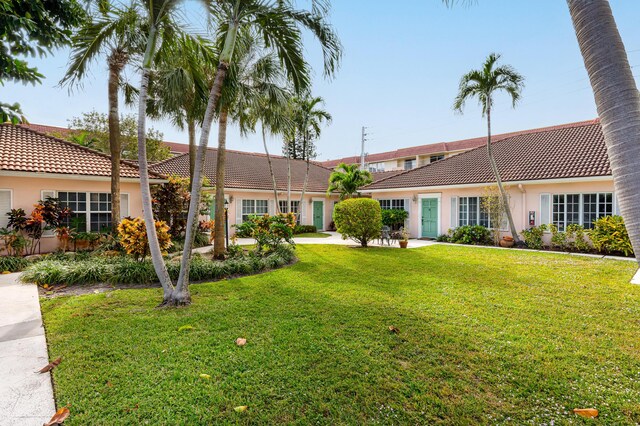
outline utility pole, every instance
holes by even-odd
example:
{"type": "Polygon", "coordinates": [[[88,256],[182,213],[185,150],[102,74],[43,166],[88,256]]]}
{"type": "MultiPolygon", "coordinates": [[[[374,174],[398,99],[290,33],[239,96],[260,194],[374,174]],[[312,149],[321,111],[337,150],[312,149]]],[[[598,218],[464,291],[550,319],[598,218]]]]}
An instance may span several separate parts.
{"type": "Polygon", "coordinates": [[[368,129],[364,126],[362,127],[361,148],[361,170],[365,170],[365,142],[367,141],[366,137],[367,137],[366,129],[368,129]]]}

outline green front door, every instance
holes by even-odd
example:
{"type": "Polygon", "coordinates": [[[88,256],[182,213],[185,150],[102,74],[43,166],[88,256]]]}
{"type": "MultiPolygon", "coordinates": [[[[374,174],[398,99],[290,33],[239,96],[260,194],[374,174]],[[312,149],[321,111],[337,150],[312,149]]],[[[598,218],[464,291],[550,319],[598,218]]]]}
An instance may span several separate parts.
{"type": "Polygon", "coordinates": [[[313,201],[313,224],[319,232],[324,229],[323,217],[324,205],[324,201],[313,201]]]}
{"type": "Polygon", "coordinates": [[[421,236],[428,238],[436,238],[438,235],[438,215],[439,203],[437,198],[423,198],[422,201],[422,217],[421,236]]]}

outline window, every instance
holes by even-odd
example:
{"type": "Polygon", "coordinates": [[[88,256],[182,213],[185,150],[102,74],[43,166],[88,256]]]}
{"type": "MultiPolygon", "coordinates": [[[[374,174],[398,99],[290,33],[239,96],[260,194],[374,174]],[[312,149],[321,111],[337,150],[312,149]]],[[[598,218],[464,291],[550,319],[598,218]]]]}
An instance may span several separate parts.
{"type": "Polygon", "coordinates": [[[444,159],[445,158],[444,154],[439,154],[441,155],[434,155],[430,156],[430,163],[433,163],[444,159]]]}
{"type": "Polygon", "coordinates": [[[408,160],[404,160],[404,170],[410,170],[414,168],[415,166],[415,159],[406,159],[408,160]]]}
{"type": "Polygon", "coordinates": [[[0,190],[0,228],[7,226],[8,220],[7,213],[9,213],[12,208],[12,190],[0,190]]]}
{"type": "Polygon", "coordinates": [[[242,200],[242,223],[248,220],[249,216],[254,215],[263,215],[268,213],[268,200],[242,200]]]}
{"type": "MultiPolygon", "coordinates": [[[[291,204],[291,212],[295,214],[296,214],[296,224],[300,224],[301,217],[299,208],[300,204],[299,200],[297,201],[293,201],[292,199],[291,204]]],[[[288,213],[288,204],[287,200],[279,200],[279,210],[283,213],[288,213]]]]}
{"type": "Polygon", "coordinates": [[[380,205],[383,210],[398,209],[405,210],[405,200],[403,199],[383,199],[379,200],[380,205]]]}
{"type": "MultiPolygon", "coordinates": [[[[613,193],[589,193],[587,194],[554,194],[552,198],[551,215],[551,223],[557,226],[559,231],[565,231],[567,226],[571,224],[578,224],[591,229],[594,221],[603,216],[608,216],[613,214],[613,193]]],[[[541,205],[541,209],[546,208],[541,205]]]]}
{"type": "MultiPolygon", "coordinates": [[[[485,210],[482,203],[483,197],[459,197],[458,218],[458,226],[471,225],[480,225],[489,228],[496,227],[488,211],[485,210]]],[[[501,229],[505,229],[505,224],[500,224],[501,229]]]]}
{"type": "Polygon", "coordinates": [[[384,172],[385,170],[385,163],[383,162],[380,162],[376,163],[370,163],[368,166],[368,170],[373,173],[374,172],[384,172]]]}
{"type": "Polygon", "coordinates": [[[68,207],[72,210],[71,216],[65,220],[65,225],[70,226],[77,226],[78,230],[82,232],[86,231],[95,232],[100,232],[111,227],[111,193],[65,192],[58,192],[58,197],[62,205],[68,207]]]}

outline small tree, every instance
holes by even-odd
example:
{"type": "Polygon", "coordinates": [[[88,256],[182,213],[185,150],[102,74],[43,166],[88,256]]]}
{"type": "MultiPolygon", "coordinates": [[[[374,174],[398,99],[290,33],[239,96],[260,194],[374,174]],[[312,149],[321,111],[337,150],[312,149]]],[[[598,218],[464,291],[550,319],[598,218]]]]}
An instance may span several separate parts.
{"type": "Polygon", "coordinates": [[[349,238],[357,242],[363,247],[367,247],[368,242],[380,237],[382,223],[381,208],[379,202],[375,200],[364,198],[358,198],[354,199],[348,199],[337,204],[334,209],[334,220],[336,225],[337,231],[341,234],[343,239],[349,238]]]}
{"type": "Polygon", "coordinates": [[[489,215],[490,221],[489,226],[493,231],[493,237],[495,245],[499,245],[500,237],[500,230],[504,221],[506,216],[507,208],[501,196],[500,189],[496,186],[488,186],[483,189],[483,193],[481,199],[481,210],[489,215]]]}
{"type": "Polygon", "coordinates": [[[341,200],[360,196],[359,189],[369,184],[373,181],[371,173],[366,170],[361,170],[357,164],[348,165],[350,164],[340,163],[336,170],[332,172],[329,178],[329,186],[326,193],[329,195],[334,192],[339,192],[341,200]]]}
{"type": "MultiPolygon", "coordinates": [[[[120,242],[127,254],[134,256],[138,260],[143,260],[149,252],[149,244],[145,224],[143,218],[125,218],[118,224],[118,233],[120,238],[120,242]]],[[[166,252],[172,245],[169,230],[169,226],[164,222],[160,221],[155,221],[155,226],[161,250],[166,252]]]]}

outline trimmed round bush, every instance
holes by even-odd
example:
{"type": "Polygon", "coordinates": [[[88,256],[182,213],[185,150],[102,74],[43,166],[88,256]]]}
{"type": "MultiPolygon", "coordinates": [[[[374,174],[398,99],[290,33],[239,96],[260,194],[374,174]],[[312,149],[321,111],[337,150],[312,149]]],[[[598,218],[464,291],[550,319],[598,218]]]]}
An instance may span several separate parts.
{"type": "Polygon", "coordinates": [[[363,247],[367,247],[368,243],[373,240],[380,237],[382,222],[381,208],[378,201],[366,198],[355,198],[348,199],[337,204],[334,209],[334,219],[337,230],[342,236],[343,240],[349,238],[357,242],[363,247]]]}

